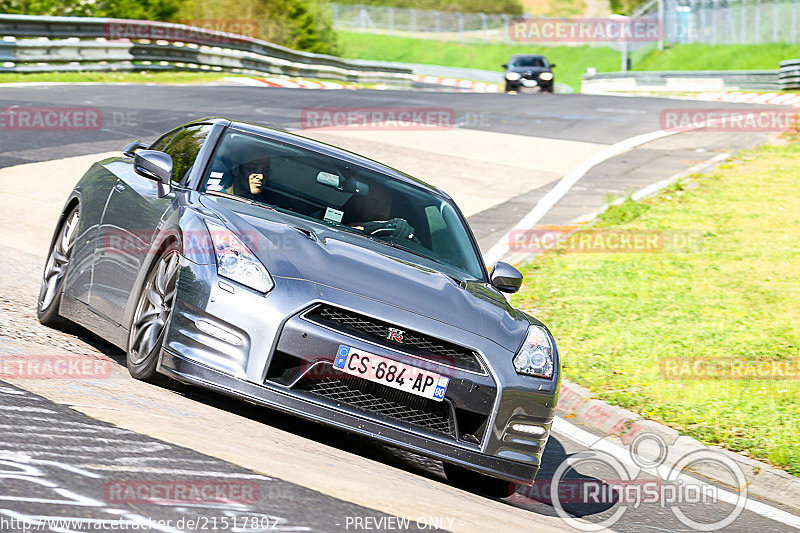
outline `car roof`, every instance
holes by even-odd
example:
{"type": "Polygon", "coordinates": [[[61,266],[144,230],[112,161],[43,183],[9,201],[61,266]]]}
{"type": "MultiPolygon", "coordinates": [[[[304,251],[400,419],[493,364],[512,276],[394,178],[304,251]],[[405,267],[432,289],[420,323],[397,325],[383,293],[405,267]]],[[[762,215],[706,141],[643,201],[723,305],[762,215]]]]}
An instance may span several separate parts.
{"type": "Polygon", "coordinates": [[[339,148],[335,146],[282,130],[244,122],[234,121],[220,117],[210,117],[190,122],[189,124],[200,123],[211,123],[231,127],[244,132],[283,142],[297,147],[306,149],[381,173],[388,177],[417,187],[447,199],[451,200],[450,196],[442,190],[419,179],[361,155],[339,148]]]}
{"type": "Polygon", "coordinates": [[[547,59],[544,55],[540,54],[515,54],[511,56],[512,60],[513,58],[526,57],[534,57],[547,59]]]}

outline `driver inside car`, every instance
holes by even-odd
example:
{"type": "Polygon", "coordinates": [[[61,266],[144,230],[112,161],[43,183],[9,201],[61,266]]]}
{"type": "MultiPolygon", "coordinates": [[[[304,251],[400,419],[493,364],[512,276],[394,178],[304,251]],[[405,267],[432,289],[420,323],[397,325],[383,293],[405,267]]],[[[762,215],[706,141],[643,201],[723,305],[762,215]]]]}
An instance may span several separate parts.
{"type": "Polygon", "coordinates": [[[351,200],[351,209],[345,209],[351,221],[347,225],[353,228],[362,230],[371,236],[383,238],[413,239],[415,230],[404,218],[389,218],[392,207],[392,195],[386,187],[373,183],[369,188],[369,192],[365,195],[356,194],[351,200]]]}
{"type": "Polygon", "coordinates": [[[269,157],[261,157],[241,164],[234,168],[232,172],[233,176],[233,181],[230,186],[223,190],[227,193],[236,195],[270,204],[266,196],[266,182],[270,176],[271,170],[269,157]]]}

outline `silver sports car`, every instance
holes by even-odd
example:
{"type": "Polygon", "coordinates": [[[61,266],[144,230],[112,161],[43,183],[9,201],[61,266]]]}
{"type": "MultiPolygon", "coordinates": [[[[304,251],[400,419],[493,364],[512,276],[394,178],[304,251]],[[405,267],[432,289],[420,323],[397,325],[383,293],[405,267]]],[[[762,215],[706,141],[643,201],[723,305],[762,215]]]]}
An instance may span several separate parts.
{"type": "Polygon", "coordinates": [[[523,277],[513,266],[499,262],[489,275],[464,216],[445,192],[364,157],[292,134],[213,117],[172,129],[148,147],[135,140],[121,155],[95,163],[72,191],[54,234],[39,297],[39,320],[52,327],[78,323],[125,350],[130,374],[141,380],[173,379],[214,390],[366,436],[440,460],[452,482],[494,494],[508,494],[514,483],[530,485],[538,470],[560,390],[560,360],[553,337],[542,323],[509,305],[504,294],[518,291],[523,277]]]}

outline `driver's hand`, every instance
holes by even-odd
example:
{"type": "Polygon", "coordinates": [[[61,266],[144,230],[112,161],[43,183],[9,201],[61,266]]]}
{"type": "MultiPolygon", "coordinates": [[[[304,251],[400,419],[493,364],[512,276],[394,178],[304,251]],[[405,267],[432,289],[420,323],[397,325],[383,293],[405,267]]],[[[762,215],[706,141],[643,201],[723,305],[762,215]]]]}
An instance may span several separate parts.
{"type": "Polygon", "coordinates": [[[366,233],[376,237],[389,237],[403,239],[411,239],[414,235],[414,229],[406,220],[399,218],[395,218],[387,221],[374,221],[364,223],[364,229],[366,233]]]}

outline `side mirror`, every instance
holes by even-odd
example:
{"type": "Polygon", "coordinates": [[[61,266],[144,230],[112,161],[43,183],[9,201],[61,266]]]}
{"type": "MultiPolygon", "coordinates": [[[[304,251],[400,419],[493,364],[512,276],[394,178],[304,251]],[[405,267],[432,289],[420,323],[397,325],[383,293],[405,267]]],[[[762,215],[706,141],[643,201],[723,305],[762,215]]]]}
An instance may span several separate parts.
{"type": "Polygon", "coordinates": [[[158,182],[159,197],[163,197],[167,195],[171,188],[171,183],[173,171],[173,162],[171,156],[163,152],[151,150],[142,150],[134,154],[134,169],[136,173],[148,179],[158,182]]]}
{"type": "Polygon", "coordinates": [[[556,64],[555,63],[551,63],[550,66],[550,68],[555,68],[556,66],[556,64]]]}
{"type": "Polygon", "coordinates": [[[136,150],[142,149],[148,146],[138,140],[134,140],[128,144],[124,147],[122,152],[124,156],[130,157],[134,157],[136,150]]]}
{"type": "Polygon", "coordinates": [[[500,66],[504,69],[508,69],[508,64],[503,64],[500,66]]]}
{"type": "Polygon", "coordinates": [[[516,293],[521,287],[523,280],[523,276],[516,268],[509,264],[502,262],[498,262],[492,271],[490,275],[491,284],[497,289],[502,292],[509,293],[516,293]]]}

